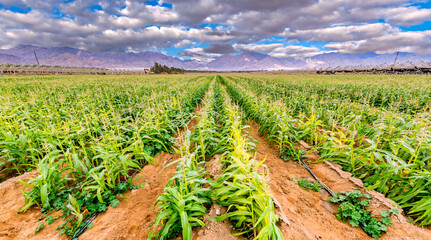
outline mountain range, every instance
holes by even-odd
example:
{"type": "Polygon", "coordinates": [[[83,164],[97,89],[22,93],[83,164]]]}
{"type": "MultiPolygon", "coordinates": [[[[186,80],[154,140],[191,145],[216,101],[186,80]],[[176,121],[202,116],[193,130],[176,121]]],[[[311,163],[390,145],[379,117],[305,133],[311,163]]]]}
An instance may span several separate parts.
{"type": "MultiPolygon", "coordinates": [[[[305,58],[295,58],[279,59],[266,54],[251,52],[247,52],[231,55],[223,55],[208,63],[200,62],[192,60],[183,60],[179,58],[168,56],[161,53],[149,51],[137,53],[130,52],[126,53],[93,52],[85,50],[68,47],[41,47],[30,45],[20,45],[9,49],[0,49],[0,64],[8,63],[13,64],[33,65],[37,63],[34,54],[35,51],[41,65],[75,66],[84,67],[114,68],[127,69],[136,69],[149,68],[156,62],[164,65],[193,70],[236,71],[265,70],[313,69],[331,68],[374,67],[385,67],[392,66],[396,57],[396,53],[390,54],[365,53],[361,54],[325,53],[305,58]]],[[[397,59],[397,66],[428,65],[431,61],[431,54],[427,55],[399,52],[397,59]]]]}

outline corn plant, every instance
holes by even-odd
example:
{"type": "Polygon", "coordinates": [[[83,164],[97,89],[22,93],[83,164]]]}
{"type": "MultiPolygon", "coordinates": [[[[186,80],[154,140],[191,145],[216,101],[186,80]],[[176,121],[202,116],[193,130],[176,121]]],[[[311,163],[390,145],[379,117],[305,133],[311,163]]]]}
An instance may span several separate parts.
{"type": "Polygon", "coordinates": [[[155,205],[160,212],[157,216],[154,225],[156,227],[160,226],[159,231],[153,235],[154,238],[161,239],[165,239],[174,238],[181,234],[183,239],[192,240],[192,227],[204,227],[203,216],[208,212],[206,207],[212,203],[210,188],[203,186],[212,182],[206,179],[208,174],[204,166],[207,157],[211,157],[214,153],[217,143],[215,122],[211,116],[212,104],[212,91],[209,91],[204,102],[204,107],[199,116],[199,121],[195,127],[193,136],[188,129],[184,135],[184,143],[180,146],[179,151],[182,156],[179,160],[175,161],[167,166],[178,163],[175,175],[170,179],[165,188],[163,193],[157,198],[155,205]],[[193,141],[195,148],[190,147],[193,141]]]}
{"type": "MultiPolygon", "coordinates": [[[[280,148],[281,152],[294,152],[292,146],[297,145],[300,139],[315,147],[321,155],[320,161],[327,160],[339,163],[344,170],[352,172],[354,176],[361,178],[368,189],[374,189],[383,193],[401,205],[408,214],[415,217],[419,225],[429,225],[430,212],[423,208],[424,203],[422,199],[431,196],[431,192],[428,187],[418,188],[415,183],[419,183],[425,186],[429,186],[430,179],[428,178],[430,169],[429,147],[431,136],[428,125],[429,115],[420,113],[413,117],[418,110],[406,112],[407,106],[402,104],[400,98],[394,99],[391,91],[399,91],[395,89],[385,89],[386,95],[378,89],[378,95],[372,96],[373,102],[360,101],[360,95],[353,101],[348,101],[335,97],[326,98],[327,90],[315,93],[313,84],[289,83],[275,84],[276,81],[229,77],[222,79],[229,93],[236,102],[243,107],[248,116],[259,123],[261,127],[260,134],[266,135],[268,139],[281,139],[280,135],[287,135],[287,141],[274,141],[280,148]],[[289,114],[291,125],[290,130],[281,134],[280,120],[273,120],[289,114]],[[278,101],[284,101],[285,107],[279,107],[278,101]],[[425,179],[420,182],[417,179],[425,179]],[[266,114],[271,111],[271,115],[266,114]]],[[[362,92],[362,86],[353,86],[352,94],[368,94],[374,88],[370,86],[365,86],[362,92]]],[[[339,85],[334,88],[342,92],[347,85],[339,85]]],[[[334,87],[330,84],[325,86],[329,88],[334,87]]],[[[320,89],[326,88],[320,85],[320,89]]],[[[426,111],[427,107],[421,110],[426,111]]]]}
{"type": "MultiPolygon", "coordinates": [[[[138,170],[144,165],[152,162],[154,155],[162,151],[172,151],[173,135],[180,128],[184,127],[193,115],[194,108],[202,99],[209,85],[209,77],[195,86],[188,83],[198,81],[199,77],[181,82],[173,82],[171,86],[164,81],[156,82],[153,86],[147,87],[132,82],[124,86],[110,86],[105,84],[85,83],[76,87],[65,86],[66,96],[44,95],[40,103],[47,103],[47,107],[41,109],[29,103],[27,111],[42,113],[33,117],[38,121],[26,119],[29,128],[33,129],[24,144],[30,143],[31,149],[26,145],[21,148],[28,153],[23,157],[31,159],[41,174],[28,182],[22,182],[29,188],[24,191],[25,203],[19,212],[23,212],[33,206],[40,207],[42,211],[48,215],[51,210],[62,210],[62,216],[66,222],[60,228],[62,233],[73,235],[85,219],[94,213],[104,211],[110,206],[116,206],[126,190],[136,188],[131,179],[131,173],[138,170]],[[72,107],[68,113],[54,108],[63,105],[72,107]],[[44,113],[48,116],[44,122],[41,117],[44,113]],[[36,156],[27,156],[36,151],[36,156]],[[102,91],[93,91],[93,87],[102,91]]],[[[27,131],[26,128],[15,127],[16,134],[27,131]]],[[[48,87],[42,86],[40,92],[52,90],[48,87]]],[[[16,165],[21,169],[22,165],[16,165]]]]}
{"type": "Polygon", "coordinates": [[[250,145],[244,137],[241,125],[241,119],[236,110],[228,106],[227,99],[223,97],[226,93],[218,86],[215,90],[216,99],[216,104],[225,108],[224,126],[226,135],[224,136],[231,147],[224,153],[223,164],[225,167],[222,174],[216,181],[214,187],[214,195],[218,203],[228,207],[228,212],[224,215],[211,219],[218,221],[229,219],[239,231],[236,235],[247,235],[256,239],[283,239],[282,233],[276,225],[279,216],[274,213],[274,205],[269,193],[269,189],[264,177],[257,169],[262,166],[263,161],[259,162],[251,158],[249,153],[250,145]]]}

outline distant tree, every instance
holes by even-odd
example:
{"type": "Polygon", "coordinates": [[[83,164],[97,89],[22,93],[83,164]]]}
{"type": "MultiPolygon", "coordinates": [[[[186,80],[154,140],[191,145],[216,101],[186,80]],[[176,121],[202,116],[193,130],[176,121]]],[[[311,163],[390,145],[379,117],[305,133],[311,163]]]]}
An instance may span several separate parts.
{"type": "Polygon", "coordinates": [[[151,71],[157,74],[165,73],[170,74],[183,74],[185,70],[181,68],[169,67],[165,65],[162,65],[156,62],[155,61],[154,66],[151,67],[150,70],[151,71]]]}

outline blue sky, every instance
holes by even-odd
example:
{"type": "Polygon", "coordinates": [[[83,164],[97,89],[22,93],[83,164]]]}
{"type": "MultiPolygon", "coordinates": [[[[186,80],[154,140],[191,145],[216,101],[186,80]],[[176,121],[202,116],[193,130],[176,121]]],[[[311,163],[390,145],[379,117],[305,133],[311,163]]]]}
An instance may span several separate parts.
{"type": "Polygon", "coordinates": [[[95,51],[122,52],[157,51],[171,56],[207,62],[224,54],[236,54],[246,51],[260,52],[279,58],[302,58],[328,52],[355,53],[375,52],[380,53],[392,53],[398,51],[431,54],[431,1],[381,0],[368,1],[348,0],[233,0],[173,0],[153,1],[117,0],[112,1],[100,0],[73,0],[63,1],[47,0],[43,1],[29,0],[1,0],[0,5],[0,48],[10,48],[20,44],[29,44],[47,47],[67,46],[95,51]]]}

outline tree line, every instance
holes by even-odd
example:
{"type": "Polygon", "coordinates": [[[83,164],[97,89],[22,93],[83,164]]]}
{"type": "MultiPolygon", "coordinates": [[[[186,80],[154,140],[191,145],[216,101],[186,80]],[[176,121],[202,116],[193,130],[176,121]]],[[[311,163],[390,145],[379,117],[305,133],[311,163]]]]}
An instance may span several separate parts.
{"type": "Polygon", "coordinates": [[[153,67],[152,65],[151,69],[150,67],[150,71],[155,73],[158,74],[164,73],[171,74],[183,74],[185,70],[186,69],[171,67],[167,67],[169,66],[158,64],[160,63],[155,62],[153,67]]]}

